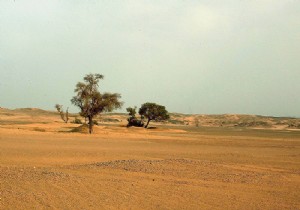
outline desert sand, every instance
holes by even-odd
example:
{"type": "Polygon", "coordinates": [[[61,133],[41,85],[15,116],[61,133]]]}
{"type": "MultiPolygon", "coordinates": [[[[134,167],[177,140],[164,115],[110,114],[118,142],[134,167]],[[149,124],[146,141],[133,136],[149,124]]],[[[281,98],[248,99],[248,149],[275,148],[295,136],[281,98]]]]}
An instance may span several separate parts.
{"type": "MultiPolygon", "coordinates": [[[[208,125],[197,127],[191,124],[150,124],[157,129],[126,128],[126,115],[113,115],[117,120],[113,122],[101,122],[92,135],[86,134],[86,130],[81,125],[61,122],[58,113],[34,109],[20,109],[16,110],[0,109],[0,209],[273,209],[300,209],[300,129],[290,129],[282,123],[276,123],[277,129],[250,129],[244,126],[210,126],[206,116],[201,116],[200,125],[208,125]]],[[[231,114],[228,119],[232,121],[242,117],[231,114]]]]}

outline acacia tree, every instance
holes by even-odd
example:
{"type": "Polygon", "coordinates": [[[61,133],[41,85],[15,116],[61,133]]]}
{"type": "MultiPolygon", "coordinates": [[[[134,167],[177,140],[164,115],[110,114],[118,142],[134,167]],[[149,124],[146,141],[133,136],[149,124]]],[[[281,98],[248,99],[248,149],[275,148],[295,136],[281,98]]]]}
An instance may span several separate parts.
{"type": "Polygon", "coordinates": [[[93,118],[97,115],[103,112],[110,112],[115,109],[121,108],[123,102],[119,101],[121,95],[117,93],[100,93],[98,89],[99,85],[99,81],[105,77],[100,74],[88,74],[83,78],[84,82],[78,82],[74,91],[77,94],[70,100],[74,105],[80,108],[80,115],[88,119],[89,129],[90,135],[93,131],[93,118]]]}
{"type": "Polygon", "coordinates": [[[147,118],[147,123],[145,126],[145,128],[147,128],[151,120],[165,120],[169,119],[169,116],[167,111],[165,108],[165,106],[159,105],[155,103],[152,103],[148,102],[143,104],[142,104],[140,109],[139,110],[139,114],[142,116],[147,118]]]}

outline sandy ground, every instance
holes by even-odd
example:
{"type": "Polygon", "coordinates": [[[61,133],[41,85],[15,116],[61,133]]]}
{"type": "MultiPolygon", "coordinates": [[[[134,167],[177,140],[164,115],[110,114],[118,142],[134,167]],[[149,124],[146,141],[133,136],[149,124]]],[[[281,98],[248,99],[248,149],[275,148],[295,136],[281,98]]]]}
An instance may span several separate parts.
{"type": "Polygon", "coordinates": [[[0,209],[300,209],[300,131],[281,131],[217,128],[198,128],[186,126],[171,126],[161,125],[158,129],[128,128],[116,124],[97,126],[93,135],[68,132],[79,125],[62,123],[49,116],[48,123],[42,123],[47,117],[34,118],[27,123],[3,123],[3,116],[0,128],[0,209]]]}

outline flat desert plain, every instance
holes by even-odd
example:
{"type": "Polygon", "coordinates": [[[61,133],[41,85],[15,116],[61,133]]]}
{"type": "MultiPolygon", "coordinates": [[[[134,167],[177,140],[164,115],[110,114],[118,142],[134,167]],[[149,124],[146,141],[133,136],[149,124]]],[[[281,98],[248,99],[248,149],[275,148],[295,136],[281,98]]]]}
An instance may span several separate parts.
{"type": "Polygon", "coordinates": [[[183,125],[153,124],[157,129],[125,128],[126,122],[108,123],[95,126],[95,133],[91,135],[85,133],[85,129],[76,124],[61,122],[58,114],[32,110],[24,110],[14,111],[2,109],[0,117],[0,209],[273,209],[300,209],[300,132],[296,130],[277,130],[211,127],[199,127],[183,125]]]}

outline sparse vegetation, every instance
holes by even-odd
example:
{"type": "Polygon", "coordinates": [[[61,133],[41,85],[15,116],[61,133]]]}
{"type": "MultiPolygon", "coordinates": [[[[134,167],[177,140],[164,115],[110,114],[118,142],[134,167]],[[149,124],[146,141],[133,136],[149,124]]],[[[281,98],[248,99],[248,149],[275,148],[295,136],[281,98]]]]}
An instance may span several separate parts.
{"type": "Polygon", "coordinates": [[[135,126],[136,127],[143,127],[144,126],[144,122],[142,120],[138,120],[138,119],[134,117],[130,117],[127,119],[128,121],[127,127],[135,126]]]}
{"type": "Polygon", "coordinates": [[[130,107],[126,108],[127,112],[129,112],[129,116],[130,116],[127,120],[128,122],[127,127],[135,126],[136,127],[142,127],[144,126],[144,122],[141,120],[143,119],[139,120],[135,117],[137,116],[135,116],[137,107],[135,106],[134,108],[130,107]]]}
{"type": "Polygon", "coordinates": [[[36,131],[41,132],[46,132],[46,130],[42,128],[35,128],[32,130],[36,131]]]}
{"type": "Polygon", "coordinates": [[[126,108],[126,111],[130,113],[129,114],[131,117],[135,117],[137,107],[136,106],[132,108],[133,107],[130,107],[126,108]]]}
{"type": "Polygon", "coordinates": [[[172,124],[179,125],[184,125],[184,121],[173,119],[169,119],[168,122],[172,124]]]}
{"type": "Polygon", "coordinates": [[[62,120],[66,123],[68,122],[69,118],[68,107],[65,114],[63,110],[63,105],[56,104],[55,107],[59,113],[60,115],[62,120]]]}
{"type": "Polygon", "coordinates": [[[237,124],[237,126],[242,127],[268,127],[272,126],[267,122],[261,121],[251,121],[249,122],[242,122],[237,124]]]}
{"type": "Polygon", "coordinates": [[[121,95],[117,93],[100,93],[98,89],[99,85],[99,81],[105,77],[100,74],[88,74],[83,78],[84,82],[78,82],[74,91],[77,94],[70,100],[74,105],[80,108],[80,115],[88,119],[89,129],[90,135],[93,131],[93,127],[94,123],[93,118],[97,115],[103,112],[109,112],[115,109],[121,108],[123,103],[120,101],[121,95]]]}

